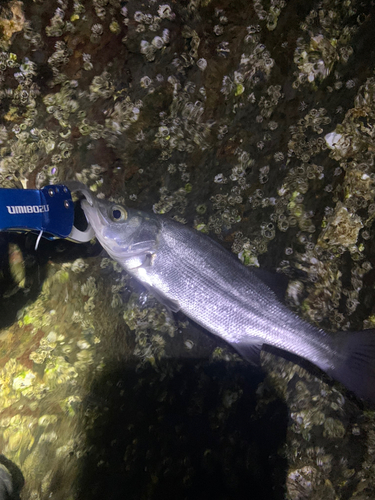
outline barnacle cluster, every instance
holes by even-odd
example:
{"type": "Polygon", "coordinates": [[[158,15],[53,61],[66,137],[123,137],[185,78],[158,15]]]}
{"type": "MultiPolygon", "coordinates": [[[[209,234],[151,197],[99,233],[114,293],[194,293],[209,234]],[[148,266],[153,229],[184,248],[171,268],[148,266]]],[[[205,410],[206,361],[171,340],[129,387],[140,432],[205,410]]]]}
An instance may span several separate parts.
{"type": "MultiPolygon", "coordinates": [[[[312,9],[300,25],[301,29],[304,35],[297,40],[297,45],[294,56],[294,61],[298,67],[299,72],[295,72],[297,78],[294,82],[294,86],[298,88],[300,84],[310,84],[317,80],[323,80],[327,78],[338,61],[345,64],[353,53],[353,48],[350,41],[357,31],[358,25],[353,25],[345,24],[345,20],[356,13],[356,9],[351,2],[344,2],[340,6],[337,4],[338,9],[332,10],[330,2],[325,1],[320,4],[318,9],[312,9]],[[318,31],[315,26],[319,26],[318,31]]],[[[343,83],[337,81],[335,88],[340,89],[343,83]]]]}
{"type": "Polygon", "coordinates": [[[28,482],[27,490],[30,497],[40,498],[41,487],[50,489],[57,469],[51,468],[51,460],[55,461],[57,468],[61,467],[68,473],[69,469],[64,464],[69,454],[78,452],[79,435],[75,435],[76,421],[84,394],[82,391],[89,367],[95,370],[101,370],[101,359],[94,355],[93,347],[100,342],[89,321],[83,321],[85,328],[78,329],[73,325],[74,305],[63,313],[64,319],[60,314],[61,297],[71,296],[74,302],[78,302],[73,297],[75,292],[95,296],[97,289],[92,277],[87,275],[82,280],[80,289],[71,289],[70,270],[81,275],[85,272],[85,264],[81,259],[58,269],[52,267],[45,281],[39,299],[19,311],[18,322],[2,335],[0,347],[1,351],[11,352],[12,356],[3,366],[0,373],[0,391],[2,406],[0,420],[2,449],[8,458],[19,464],[28,482]]]}
{"type": "Polygon", "coordinates": [[[0,46],[1,50],[8,50],[11,43],[12,37],[14,34],[23,30],[25,26],[25,16],[23,10],[23,2],[19,1],[11,1],[3,12],[3,14],[0,20],[0,26],[2,34],[0,46]]]}
{"type": "MultiPolygon", "coordinates": [[[[375,113],[375,65],[367,50],[372,28],[369,8],[358,0],[322,0],[297,11],[294,4],[279,0],[234,3],[196,0],[168,3],[109,0],[55,0],[48,2],[11,0],[0,10],[0,187],[34,188],[73,177],[89,185],[99,196],[175,218],[217,238],[247,265],[267,265],[291,276],[287,298],[294,310],[315,324],[334,331],[374,326],[372,279],[374,261],[372,244],[375,213],[374,127],[375,113]]],[[[137,372],[157,371],[159,384],[179,371],[163,365],[181,333],[166,312],[145,295],[134,297],[134,283],[122,274],[120,266],[105,258],[99,266],[94,258],[61,264],[51,262],[39,298],[20,309],[15,324],[0,334],[2,408],[10,414],[0,415],[4,451],[19,464],[29,482],[26,496],[41,500],[53,493],[54,477],[46,457],[67,473],[65,459],[70,453],[77,461],[84,447],[74,430],[89,381],[103,370],[105,356],[134,358],[137,372]]],[[[346,484],[355,497],[374,495],[375,448],[371,413],[346,418],[348,404],[338,391],[296,366],[268,353],[261,358],[268,375],[258,392],[265,397],[259,407],[267,407],[270,387],[288,404],[289,418],[285,453],[288,459],[287,494],[289,499],[339,498],[346,484]],[[352,463],[349,449],[359,447],[359,437],[367,444],[359,462],[352,463]]],[[[218,390],[218,404],[209,425],[221,429],[241,405],[246,393],[239,381],[218,390]]],[[[181,353],[194,356],[201,344],[212,364],[223,362],[241,366],[238,356],[189,333],[181,343],[181,353]]],[[[12,273],[17,293],[29,294],[20,252],[12,246],[12,273]]],[[[202,376],[188,413],[202,416],[206,378],[202,376]]],[[[186,457],[183,485],[191,481],[193,468],[186,457]]],[[[128,466],[136,450],[136,437],[126,453],[128,466]]],[[[204,463],[209,464],[213,453],[206,449],[204,463]]],[[[173,400],[174,395],[162,394],[159,401],[173,400]]],[[[156,489],[159,470],[149,482],[156,489]]],[[[176,425],[178,439],[183,439],[183,431],[176,425]]],[[[237,443],[234,435],[227,443],[237,443]]]]}
{"type": "Polygon", "coordinates": [[[140,358],[140,363],[155,363],[155,359],[159,359],[165,355],[166,334],[174,338],[176,331],[176,326],[169,316],[166,314],[165,310],[157,308],[144,307],[140,304],[136,295],[134,293],[130,298],[123,314],[124,319],[129,328],[135,332],[135,343],[134,354],[140,358]]]}

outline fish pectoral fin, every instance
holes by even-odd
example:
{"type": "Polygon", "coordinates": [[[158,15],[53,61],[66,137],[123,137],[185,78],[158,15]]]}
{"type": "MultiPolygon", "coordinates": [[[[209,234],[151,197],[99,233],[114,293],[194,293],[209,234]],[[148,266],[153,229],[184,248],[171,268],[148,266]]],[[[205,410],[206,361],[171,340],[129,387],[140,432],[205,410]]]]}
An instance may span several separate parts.
{"type": "Polygon", "coordinates": [[[245,342],[231,343],[232,347],[246,360],[253,365],[258,366],[260,365],[260,352],[262,348],[263,344],[263,340],[254,339],[254,341],[250,342],[245,342]]]}
{"type": "Polygon", "coordinates": [[[160,303],[166,308],[171,315],[173,314],[171,313],[177,313],[180,309],[180,305],[178,301],[171,299],[158,290],[156,290],[153,286],[149,286],[147,287],[150,292],[158,301],[160,303]]]}
{"type": "Polygon", "coordinates": [[[124,246],[124,256],[129,258],[142,255],[145,254],[152,254],[155,250],[156,244],[155,240],[150,240],[148,241],[144,241],[127,246],[124,246]]]}

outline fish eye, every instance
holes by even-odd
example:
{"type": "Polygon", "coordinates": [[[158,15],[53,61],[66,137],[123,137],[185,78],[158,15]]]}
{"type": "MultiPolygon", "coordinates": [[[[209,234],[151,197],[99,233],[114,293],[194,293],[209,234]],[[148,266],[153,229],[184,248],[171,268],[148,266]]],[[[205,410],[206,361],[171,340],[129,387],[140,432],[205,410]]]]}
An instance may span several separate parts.
{"type": "Polygon", "coordinates": [[[123,207],[116,205],[114,205],[110,210],[110,216],[112,220],[116,222],[121,221],[123,221],[127,219],[127,212],[123,207]]]}

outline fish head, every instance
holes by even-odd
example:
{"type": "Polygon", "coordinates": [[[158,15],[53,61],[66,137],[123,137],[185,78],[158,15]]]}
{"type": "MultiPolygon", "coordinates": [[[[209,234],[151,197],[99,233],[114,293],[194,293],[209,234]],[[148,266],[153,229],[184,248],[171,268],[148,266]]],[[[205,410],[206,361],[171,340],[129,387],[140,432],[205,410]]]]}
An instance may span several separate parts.
{"type": "Polygon", "coordinates": [[[97,239],[110,256],[121,264],[124,268],[129,270],[142,264],[147,256],[152,254],[156,251],[157,239],[158,234],[161,228],[161,222],[151,214],[125,207],[116,203],[96,198],[92,195],[81,202],[81,206],[88,222],[94,230],[97,239]]]}

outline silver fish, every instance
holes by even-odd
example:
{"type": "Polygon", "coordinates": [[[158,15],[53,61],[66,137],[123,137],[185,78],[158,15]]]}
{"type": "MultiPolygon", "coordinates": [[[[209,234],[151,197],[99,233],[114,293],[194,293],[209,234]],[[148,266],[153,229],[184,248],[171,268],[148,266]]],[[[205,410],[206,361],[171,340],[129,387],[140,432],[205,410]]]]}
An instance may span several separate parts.
{"type": "Polygon", "coordinates": [[[260,351],[263,345],[267,344],[307,359],[361,397],[375,402],[375,331],[371,330],[360,332],[342,332],[332,335],[304,321],[286,307],[252,269],[244,266],[236,257],[210,238],[184,225],[155,214],[151,214],[124,207],[105,200],[96,199],[91,192],[81,204],[86,217],[100,243],[110,256],[115,260],[131,275],[141,282],[160,302],[173,312],[180,311],[210,332],[230,343],[241,354],[247,358],[260,351]]]}

